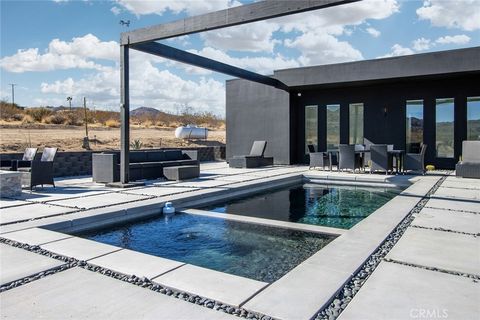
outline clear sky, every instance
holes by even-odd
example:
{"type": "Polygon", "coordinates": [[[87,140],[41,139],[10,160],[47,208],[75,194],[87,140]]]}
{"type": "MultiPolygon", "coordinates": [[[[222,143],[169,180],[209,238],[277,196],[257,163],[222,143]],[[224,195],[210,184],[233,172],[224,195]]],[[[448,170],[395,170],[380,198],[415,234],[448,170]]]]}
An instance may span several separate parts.
{"type": "MultiPolygon", "coordinates": [[[[91,0],[61,0],[9,1],[1,0],[0,99],[11,101],[10,83],[15,83],[15,102],[23,106],[50,106],[67,105],[66,96],[73,96],[73,105],[79,105],[85,95],[90,106],[95,105],[98,109],[118,110],[119,101],[118,40],[121,32],[251,2],[250,0],[168,0],[150,1],[128,0],[97,1],[91,0]],[[120,20],[130,21],[129,28],[120,24],[120,20]]],[[[418,1],[384,0],[365,0],[357,3],[178,38],[164,43],[263,74],[268,74],[277,69],[352,61],[476,46],[480,46],[480,0],[440,0],[418,1]]],[[[133,107],[146,106],[174,112],[187,107],[200,111],[210,111],[223,116],[225,109],[225,76],[136,52],[131,53],[131,103],[133,107]]]]}

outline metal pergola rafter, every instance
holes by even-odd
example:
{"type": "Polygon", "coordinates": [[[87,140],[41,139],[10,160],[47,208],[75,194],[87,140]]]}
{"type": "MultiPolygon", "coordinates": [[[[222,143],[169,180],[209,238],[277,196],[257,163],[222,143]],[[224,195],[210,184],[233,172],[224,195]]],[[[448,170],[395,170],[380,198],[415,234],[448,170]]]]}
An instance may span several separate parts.
{"type": "Polygon", "coordinates": [[[155,41],[196,33],[249,23],[288,15],[356,2],[361,0],[300,0],[288,1],[267,0],[187,18],[168,23],[130,31],[121,34],[120,50],[121,104],[121,145],[120,168],[120,186],[129,186],[129,122],[130,118],[129,97],[129,48],[184,63],[271,86],[288,91],[289,87],[277,79],[249,71],[158,43],[155,41]]]}

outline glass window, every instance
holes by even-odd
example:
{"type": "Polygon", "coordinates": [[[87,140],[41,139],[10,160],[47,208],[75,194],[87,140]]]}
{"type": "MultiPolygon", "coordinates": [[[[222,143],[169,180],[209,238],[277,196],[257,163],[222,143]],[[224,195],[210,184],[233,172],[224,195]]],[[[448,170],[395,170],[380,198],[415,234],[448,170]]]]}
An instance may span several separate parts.
{"type": "Polygon", "coordinates": [[[305,153],[308,153],[308,145],[311,144],[317,148],[318,144],[318,106],[314,105],[305,107],[305,153]]]}
{"type": "Polygon", "coordinates": [[[340,104],[333,104],[331,105],[327,105],[326,110],[326,118],[327,126],[326,124],[327,132],[327,149],[331,148],[335,148],[340,142],[340,104]]]}
{"type": "Polygon", "coordinates": [[[362,103],[349,104],[349,144],[363,144],[363,125],[364,107],[362,103]]]}
{"type": "Polygon", "coordinates": [[[406,148],[407,152],[412,153],[420,153],[420,147],[423,141],[423,114],[424,110],[423,105],[423,100],[407,100],[406,105],[406,148]]]}
{"type": "Polygon", "coordinates": [[[443,158],[454,158],[454,98],[447,98],[445,99],[436,99],[436,156],[443,158]]]}
{"type": "Polygon", "coordinates": [[[480,140],[480,97],[468,97],[467,100],[467,140],[480,140]]]}

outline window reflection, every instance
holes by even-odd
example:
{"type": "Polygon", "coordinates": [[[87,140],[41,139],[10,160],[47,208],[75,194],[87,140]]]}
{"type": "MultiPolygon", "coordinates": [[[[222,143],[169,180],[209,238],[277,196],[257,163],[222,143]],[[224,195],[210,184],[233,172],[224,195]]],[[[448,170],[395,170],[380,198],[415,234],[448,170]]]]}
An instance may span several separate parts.
{"type": "Polygon", "coordinates": [[[480,97],[468,97],[467,100],[467,140],[480,140],[480,97]]]}
{"type": "Polygon", "coordinates": [[[419,153],[421,148],[420,147],[423,141],[423,100],[407,100],[406,105],[406,148],[407,152],[412,153],[419,153]]]}
{"type": "Polygon", "coordinates": [[[333,148],[337,147],[340,142],[340,104],[333,104],[331,105],[327,105],[326,110],[326,117],[327,139],[327,148],[333,148]]]}
{"type": "Polygon", "coordinates": [[[363,127],[364,107],[362,103],[349,104],[349,144],[363,144],[363,127]]]}
{"type": "Polygon", "coordinates": [[[454,158],[454,98],[447,98],[445,99],[436,99],[436,156],[440,158],[454,158]]]}
{"type": "Polygon", "coordinates": [[[305,153],[308,153],[308,145],[313,144],[317,149],[318,145],[318,106],[315,105],[305,106],[305,153]]]}

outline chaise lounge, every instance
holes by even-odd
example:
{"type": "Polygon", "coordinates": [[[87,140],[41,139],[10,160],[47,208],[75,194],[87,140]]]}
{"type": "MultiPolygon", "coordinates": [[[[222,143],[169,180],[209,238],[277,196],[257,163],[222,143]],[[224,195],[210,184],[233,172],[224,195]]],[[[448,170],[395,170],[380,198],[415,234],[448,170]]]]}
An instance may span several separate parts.
{"type": "Polygon", "coordinates": [[[264,155],[267,143],[266,141],[254,141],[249,155],[245,155],[235,156],[229,160],[229,167],[234,168],[252,168],[273,165],[273,157],[264,157],[264,155]]]}
{"type": "Polygon", "coordinates": [[[480,178],[480,141],[463,141],[462,146],[462,160],[456,164],[456,176],[466,178],[480,178]]]}

